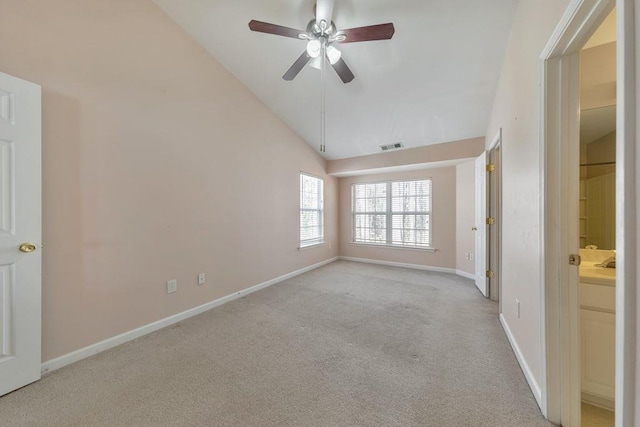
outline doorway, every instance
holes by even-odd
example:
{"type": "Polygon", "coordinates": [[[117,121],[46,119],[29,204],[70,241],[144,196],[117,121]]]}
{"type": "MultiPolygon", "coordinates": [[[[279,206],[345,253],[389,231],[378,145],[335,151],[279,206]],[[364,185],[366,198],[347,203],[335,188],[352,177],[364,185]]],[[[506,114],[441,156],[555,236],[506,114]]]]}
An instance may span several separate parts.
{"type": "Polygon", "coordinates": [[[488,257],[487,264],[490,272],[489,279],[489,298],[499,302],[499,312],[502,313],[502,307],[500,303],[501,264],[502,224],[502,162],[502,130],[500,128],[489,149],[488,155],[487,200],[487,215],[489,219],[488,236],[487,235],[488,249],[487,253],[488,257]]]}
{"type": "Polygon", "coordinates": [[[616,43],[616,13],[615,8],[599,27],[580,52],[579,74],[580,78],[580,126],[579,141],[580,145],[579,164],[579,253],[580,257],[578,293],[579,329],[579,359],[572,362],[580,365],[581,424],[586,427],[595,426],[614,427],[615,393],[615,309],[616,261],[616,43]]]}
{"type": "MultiPolygon", "coordinates": [[[[623,42],[617,59],[618,77],[616,88],[618,106],[616,114],[617,125],[616,206],[616,239],[617,263],[615,300],[616,308],[626,308],[635,302],[636,269],[632,262],[636,253],[635,232],[636,215],[634,194],[635,152],[635,67],[633,0],[577,0],[571,2],[541,56],[542,76],[542,173],[544,177],[540,191],[543,209],[542,261],[544,334],[542,355],[545,374],[542,385],[543,396],[542,409],[550,420],[565,426],[579,426],[581,419],[580,365],[573,362],[580,359],[579,330],[580,322],[578,285],[579,281],[578,267],[569,264],[577,260],[579,236],[579,166],[575,159],[579,158],[579,85],[580,51],[617,3],[617,38],[623,42]],[[625,231],[632,234],[625,237],[625,231]]],[[[633,363],[635,355],[633,336],[636,327],[633,310],[616,310],[615,388],[616,426],[633,425],[635,409],[633,363]]]]}

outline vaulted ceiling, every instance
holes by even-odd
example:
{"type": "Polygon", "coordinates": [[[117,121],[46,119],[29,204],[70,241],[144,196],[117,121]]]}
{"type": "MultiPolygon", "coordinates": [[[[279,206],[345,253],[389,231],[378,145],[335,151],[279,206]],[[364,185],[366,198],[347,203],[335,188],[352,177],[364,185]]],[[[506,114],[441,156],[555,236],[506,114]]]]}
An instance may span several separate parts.
{"type": "MultiPolygon", "coordinates": [[[[393,38],[389,40],[337,45],[356,78],[345,85],[331,69],[326,76],[326,152],[321,154],[328,159],[344,158],[380,152],[380,145],[402,141],[405,147],[416,147],[485,135],[497,82],[517,0],[336,0],[332,19],[338,29],[392,22],[396,28],[393,38]]],[[[249,31],[248,22],[254,19],[303,30],[313,17],[314,0],[153,0],[303,139],[318,151],[320,141],[321,81],[318,69],[306,66],[293,81],[285,81],[281,77],[305,49],[305,41],[249,31]]]]}

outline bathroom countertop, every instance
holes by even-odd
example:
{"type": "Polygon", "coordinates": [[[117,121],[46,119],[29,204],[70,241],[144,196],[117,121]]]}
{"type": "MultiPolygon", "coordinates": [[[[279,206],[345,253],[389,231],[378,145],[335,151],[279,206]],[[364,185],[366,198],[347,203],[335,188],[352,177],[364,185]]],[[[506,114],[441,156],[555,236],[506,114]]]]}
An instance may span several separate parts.
{"type": "Polygon", "coordinates": [[[579,268],[580,282],[583,283],[588,283],[607,286],[615,286],[616,276],[616,268],[610,268],[598,267],[594,266],[599,262],[582,262],[579,268]]]}

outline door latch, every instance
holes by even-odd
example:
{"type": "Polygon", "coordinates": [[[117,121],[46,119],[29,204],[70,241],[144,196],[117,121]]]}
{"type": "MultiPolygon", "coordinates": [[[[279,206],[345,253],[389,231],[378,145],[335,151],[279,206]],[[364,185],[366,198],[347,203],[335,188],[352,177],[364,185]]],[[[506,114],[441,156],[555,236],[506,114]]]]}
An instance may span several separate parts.
{"type": "Polygon", "coordinates": [[[569,257],[569,263],[570,265],[579,266],[581,263],[581,256],[576,254],[570,254],[569,257]]]}

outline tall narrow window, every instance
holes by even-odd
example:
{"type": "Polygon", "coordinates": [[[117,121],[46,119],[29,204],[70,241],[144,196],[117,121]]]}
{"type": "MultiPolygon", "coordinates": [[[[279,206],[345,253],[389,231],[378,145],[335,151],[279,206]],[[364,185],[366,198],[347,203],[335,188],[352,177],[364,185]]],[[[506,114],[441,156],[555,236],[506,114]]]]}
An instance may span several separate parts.
{"type": "Polygon", "coordinates": [[[316,177],[301,173],[300,176],[300,247],[309,246],[323,242],[324,234],[323,203],[323,180],[316,177]]]}
{"type": "Polygon", "coordinates": [[[365,243],[398,246],[431,247],[431,223],[430,219],[431,201],[431,179],[396,181],[373,183],[353,184],[352,190],[353,204],[353,241],[357,243],[365,243]]]}

